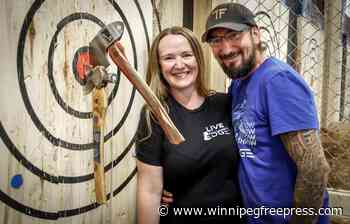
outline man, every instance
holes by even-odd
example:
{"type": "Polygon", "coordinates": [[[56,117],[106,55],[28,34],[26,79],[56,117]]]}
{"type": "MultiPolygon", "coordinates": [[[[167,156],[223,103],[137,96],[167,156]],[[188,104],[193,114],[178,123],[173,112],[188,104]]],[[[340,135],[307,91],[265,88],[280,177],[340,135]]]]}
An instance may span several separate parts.
{"type": "Polygon", "coordinates": [[[317,215],[319,208],[328,206],[328,195],[326,191],[327,180],[330,169],[324,155],[319,136],[317,114],[312,92],[300,75],[287,64],[272,57],[264,58],[260,31],[254,19],[254,14],[248,9],[242,5],[234,3],[226,3],[218,6],[212,11],[207,20],[206,31],[202,37],[202,42],[208,42],[216,59],[224,71],[232,80],[229,92],[232,97],[232,122],[241,159],[239,169],[239,180],[243,199],[243,203],[246,208],[261,208],[262,214],[259,218],[248,216],[247,223],[275,224],[288,223],[298,224],[329,223],[329,217],[317,215]],[[283,212],[293,213],[285,218],[280,214],[276,214],[277,210],[268,210],[265,208],[294,208],[283,212]]]}

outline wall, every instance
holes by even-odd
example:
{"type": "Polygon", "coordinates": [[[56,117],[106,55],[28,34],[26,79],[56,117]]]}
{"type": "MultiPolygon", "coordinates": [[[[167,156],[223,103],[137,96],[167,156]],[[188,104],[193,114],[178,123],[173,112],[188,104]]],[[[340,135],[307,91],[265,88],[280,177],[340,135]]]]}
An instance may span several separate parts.
{"type": "MultiPolygon", "coordinates": [[[[146,67],[149,47],[154,37],[160,30],[173,25],[183,26],[185,8],[183,0],[136,0],[130,1],[114,0],[65,0],[57,2],[46,0],[31,0],[17,1],[5,0],[0,2],[0,43],[2,51],[0,63],[2,70],[0,77],[0,149],[0,223],[86,223],[135,223],[135,191],[136,177],[135,162],[133,157],[134,137],[140,108],[144,101],[114,65],[108,70],[119,74],[119,83],[107,87],[110,103],[108,107],[105,149],[106,189],[111,196],[106,205],[98,206],[95,202],[95,189],[93,175],[92,127],[91,114],[91,95],[84,96],[82,92],[81,78],[76,70],[78,64],[76,59],[83,60],[89,42],[103,24],[107,24],[115,20],[122,20],[128,25],[122,41],[130,61],[144,76],[146,67]],[[17,177],[23,180],[23,184],[11,183],[17,177]]],[[[272,55],[286,61],[293,58],[294,64],[314,91],[322,124],[326,125],[339,119],[340,62],[342,58],[339,35],[340,17],[339,0],[327,5],[325,15],[325,26],[311,22],[309,18],[295,15],[287,6],[280,1],[236,0],[252,9],[257,15],[257,20],[262,32],[263,38],[268,44],[267,55],[272,55]],[[297,35],[296,42],[289,40],[290,28],[297,35]],[[296,18],[294,30],[291,26],[290,18],[296,18]],[[291,44],[295,44],[294,53],[288,52],[291,44]]],[[[218,4],[230,1],[222,0],[193,0],[193,30],[199,39],[205,28],[205,21],[210,11],[218,4]]],[[[208,46],[203,44],[208,72],[206,79],[211,88],[220,91],[225,91],[229,83],[221,69],[213,57],[208,46]]],[[[345,88],[345,97],[344,120],[349,120],[349,90],[345,88]]],[[[350,75],[346,75],[345,87],[349,86],[350,75]]]]}

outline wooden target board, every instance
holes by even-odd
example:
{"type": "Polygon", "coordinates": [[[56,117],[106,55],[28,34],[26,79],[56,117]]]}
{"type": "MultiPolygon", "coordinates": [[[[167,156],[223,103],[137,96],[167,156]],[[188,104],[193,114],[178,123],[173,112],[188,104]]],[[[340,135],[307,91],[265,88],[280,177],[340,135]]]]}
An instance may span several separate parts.
{"type": "Polygon", "coordinates": [[[116,66],[111,65],[107,71],[118,74],[118,81],[106,87],[108,102],[105,136],[105,168],[107,204],[101,206],[96,203],[93,170],[92,104],[91,95],[83,96],[83,87],[85,83],[84,66],[88,61],[89,43],[103,26],[115,21],[122,21],[126,27],[121,41],[125,48],[128,59],[141,74],[145,74],[149,46],[152,35],[152,1],[74,0],[51,1],[53,0],[19,1],[4,0],[0,4],[0,24],[2,28],[0,43],[2,51],[0,63],[2,72],[0,79],[1,86],[0,123],[0,223],[92,223],[133,223],[135,219],[135,178],[136,170],[133,155],[134,144],[140,108],[143,104],[143,100],[130,83],[119,71],[116,66]]]}

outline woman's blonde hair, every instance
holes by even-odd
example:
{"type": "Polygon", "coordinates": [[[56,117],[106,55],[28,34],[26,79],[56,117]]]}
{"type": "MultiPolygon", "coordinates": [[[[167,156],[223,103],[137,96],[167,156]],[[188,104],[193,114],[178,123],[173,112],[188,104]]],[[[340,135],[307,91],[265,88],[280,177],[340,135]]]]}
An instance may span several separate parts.
{"type": "MultiPolygon", "coordinates": [[[[165,29],[158,34],[154,40],[151,47],[148,65],[147,69],[146,80],[147,83],[158,98],[164,107],[169,111],[166,101],[170,93],[169,85],[168,84],[162,75],[159,58],[159,44],[163,37],[170,35],[181,35],[188,41],[190,45],[196,60],[198,67],[198,73],[196,81],[196,87],[199,95],[205,97],[206,97],[212,93],[208,88],[205,82],[205,77],[206,71],[203,52],[202,48],[198,40],[192,31],[188,29],[183,27],[174,26],[169,28],[165,29]]],[[[143,138],[140,141],[144,140],[150,137],[152,133],[151,124],[151,114],[149,109],[146,104],[145,112],[145,116],[147,123],[148,134],[143,138]]]]}

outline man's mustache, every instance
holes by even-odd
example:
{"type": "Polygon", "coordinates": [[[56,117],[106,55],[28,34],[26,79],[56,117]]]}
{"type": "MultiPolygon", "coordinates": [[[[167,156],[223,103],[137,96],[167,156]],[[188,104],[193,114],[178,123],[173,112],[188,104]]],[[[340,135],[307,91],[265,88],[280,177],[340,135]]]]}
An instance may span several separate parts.
{"type": "Polygon", "coordinates": [[[229,54],[221,55],[218,57],[222,60],[229,59],[229,58],[234,57],[237,53],[238,55],[238,52],[234,53],[236,52],[230,52],[229,54]]]}

